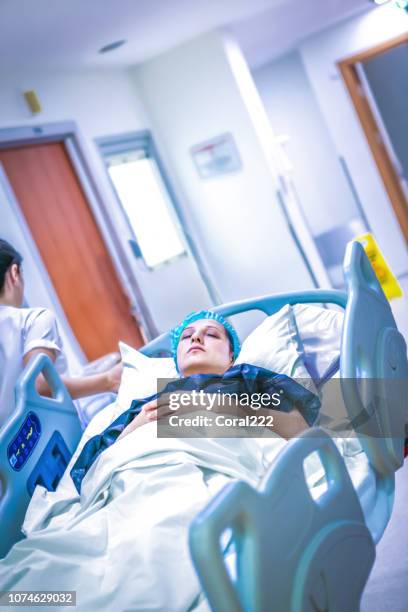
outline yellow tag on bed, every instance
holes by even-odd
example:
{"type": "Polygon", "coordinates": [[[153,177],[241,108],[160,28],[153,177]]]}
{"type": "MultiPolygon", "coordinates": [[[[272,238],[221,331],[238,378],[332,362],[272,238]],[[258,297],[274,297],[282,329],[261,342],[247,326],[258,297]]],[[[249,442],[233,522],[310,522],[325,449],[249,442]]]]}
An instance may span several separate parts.
{"type": "Polygon", "coordinates": [[[362,244],[375,272],[381,286],[387,298],[390,299],[403,296],[403,291],[397,279],[391,270],[382,253],[374,237],[371,233],[367,233],[354,238],[362,244]]]}

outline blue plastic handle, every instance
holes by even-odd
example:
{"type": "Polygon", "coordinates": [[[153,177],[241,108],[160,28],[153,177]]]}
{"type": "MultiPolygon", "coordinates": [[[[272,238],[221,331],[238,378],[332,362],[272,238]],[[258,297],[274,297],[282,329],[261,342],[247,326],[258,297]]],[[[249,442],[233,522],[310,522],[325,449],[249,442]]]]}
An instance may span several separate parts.
{"type": "Polygon", "coordinates": [[[18,380],[15,387],[16,399],[16,404],[25,403],[32,401],[38,406],[54,410],[57,408],[62,409],[65,402],[72,402],[67,390],[57,372],[52,361],[48,355],[40,353],[31,358],[18,380]],[[51,389],[52,397],[45,397],[40,395],[36,388],[36,381],[41,372],[51,389]]]}
{"type": "MultiPolygon", "coordinates": [[[[196,518],[191,525],[189,537],[191,556],[212,609],[235,612],[250,609],[262,610],[269,599],[278,597],[278,585],[289,587],[286,574],[296,570],[296,555],[301,555],[304,545],[325,526],[346,520],[364,525],[364,516],[345,464],[334,442],[322,429],[309,429],[299,437],[288,442],[271,465],[259,490],[255,490],[243,482],[233,483],[224,488],[196,518]],[[273,534],[273,526],[283,519],[284,508],[302,509],[302,518],[293,528],[286,545],[291,556],[281,565],[278,557],[273,556],[282,534],[273,534]],[[312,499],[303,466],[305,460],[313,451],[318,453],[326,473],[329,488],[316,500],[312,499]],[[233,582],[227,571],[220,543],[221,536],[226,529],[231,529],[237,548],[237,581],[233,582]],[[274,575],[270,576],[270,567],[274,567],[274,575]],[[266,554],[272,557],[265,559],[266,554]]],[[[292,517],[285,516],[290,522],[292,517]]]]}

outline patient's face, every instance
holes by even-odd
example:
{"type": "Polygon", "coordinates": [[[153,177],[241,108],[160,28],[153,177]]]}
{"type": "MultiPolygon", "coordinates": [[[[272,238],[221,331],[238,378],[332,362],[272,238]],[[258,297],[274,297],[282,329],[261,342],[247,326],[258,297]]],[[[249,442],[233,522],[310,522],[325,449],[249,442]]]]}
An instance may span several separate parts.
{"type": "Polygon", "coordinates": [[[222,325],[215,321],[207,319],[200,319],[187,326],[183,331],[177,349],[177,360],[179,369],[183,376],[188,376],[192,374],[205,373],[223,374],[231,365],[233,360],[233,354],[231,350],[229,339],[225,329],[222,325]]]}

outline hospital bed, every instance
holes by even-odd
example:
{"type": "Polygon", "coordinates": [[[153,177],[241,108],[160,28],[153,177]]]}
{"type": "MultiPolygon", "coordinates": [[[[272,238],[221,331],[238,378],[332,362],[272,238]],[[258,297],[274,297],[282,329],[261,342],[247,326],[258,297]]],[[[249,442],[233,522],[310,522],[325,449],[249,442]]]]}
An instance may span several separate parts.
{"type": "MultiPolygon", "coordinates": [[[[341,341],[340,380],[345,405],[351,420],[357,424],[358,438],[369,462],[369,469],[354,486],[336,445],[322,428],[314,428],[288,443],[274,461],[257,492],[242,481],[228,484],[194,520],[190,528],[190,552],[206,597],[214,610],[275,610],[279,612],[311,610],[358,610],[361,595],[375,558],[375,548],[390,518],[394,492],[394,473],[403,464],[408,374],[406,343],[397,330],[391,310],[361,245],[355,242],[348,245],[344,265],[347,292],[315,290],[255,298],[213,308],[227,317],[257,309],[270,316],[285,305],[301,303],[334,304],[346,309],[341,341]],[[304,459],[314,452],[318,453],[326,475],[327,490],[315,499],[310,493],[303,467],[304,459]],[[228,535],[230,545],[225,553],[223,533],[228,535]],[[372,381],[368,387],[361,382],[372,381]]],[[[0,557],[5,556],[13,543],[22,537],[20,529],[28,503],[37,483],[54,491],[82,434],[76,411],[50,360],[44,355],[38,355],[29,363],[17,384],[15,413],[0,432],[0,522],[1,526],[0,557]],[[35,379],[41,370],[52,389],[52,398],[39,397],[35,389],[35,379]]],[[[170,350],[169,334],[164,334],[143,348],[145,355],[153,356],[170,350]]]]}

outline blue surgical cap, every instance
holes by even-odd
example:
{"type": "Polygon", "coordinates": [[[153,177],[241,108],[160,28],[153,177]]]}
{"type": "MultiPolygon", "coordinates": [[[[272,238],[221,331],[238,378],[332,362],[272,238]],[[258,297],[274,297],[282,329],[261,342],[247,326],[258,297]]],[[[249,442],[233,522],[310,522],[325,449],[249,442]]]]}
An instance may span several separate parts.
{"type": "Polygon", "coordinates": [[[220,314],[206,310],[202,310],[189,313],[180,324],[171,330],[171,342],[172,354],[178,371],[177,356],[177,349],[182,332],[188,325],[197,320],[206,319],[214,320],[221,324],[226,330],[232,345],[233,355],[233,359],[236,359],[240,351],[240,342],[236,332],[232,325],[220,314]]]}

